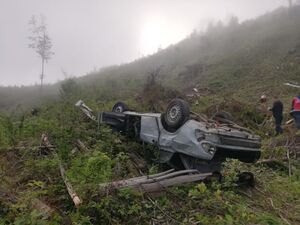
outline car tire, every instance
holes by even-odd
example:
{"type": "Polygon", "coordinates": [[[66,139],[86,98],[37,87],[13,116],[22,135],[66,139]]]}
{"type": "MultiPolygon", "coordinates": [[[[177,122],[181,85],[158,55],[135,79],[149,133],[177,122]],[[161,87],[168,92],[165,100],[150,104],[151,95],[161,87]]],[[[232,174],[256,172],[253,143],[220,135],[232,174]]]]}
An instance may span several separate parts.
{"type": "Polygon", "coordinates": [[[113,112],[118,113],[122,113],[129,110],[129,108],[125,103],[121,102],[118,102],[113,106],[112,111],[113,112]]]}
{"type": "Polygon", "coordinates": [[[169,103],[167,108],[165,112],[161,116],[161,121],[164,128],[166,130],[169,132],[174,132],[179,128],[189,119],[190,111],[189,106],[187,102],[181,99],[174,99],[169,103]]]}
{"type": "Polygon", "coordinates": [[[242,172],[237,175],[238,180],[236,182],[238,186],[249,187],[254,187],[255,185],[255,178],[253,173],[249,172],[242,172]]]}

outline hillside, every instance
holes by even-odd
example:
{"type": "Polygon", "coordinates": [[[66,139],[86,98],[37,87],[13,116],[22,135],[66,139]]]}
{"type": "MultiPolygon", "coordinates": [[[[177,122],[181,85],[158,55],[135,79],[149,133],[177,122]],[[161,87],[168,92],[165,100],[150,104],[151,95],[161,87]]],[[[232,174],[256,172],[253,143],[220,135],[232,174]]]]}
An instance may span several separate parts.
{"type": "MultiPolygon", "coordinates": [[[[227,26],[220,23],[212,25],[203,33],[194,33],[179,43],[160,51],[153,55],[142,58],[127,64],[105,68],[82,77],[74,79],[80,87],[83,97],[101,98],[105,99],[107,95],[115,97],[128,96],[140,91],[150,73],[160,68],[158,79],[163,85],[183,91],[190,90],[191,87],[208,88],[215,92],[227,93],[229,95],[247,100],[254,100],[262,93],[289,96],[293,90],[281,84],[288,81],[299,82],[300,40],[299,42],[300,31],[299,16],[300,6],[295,6],[290,9],[282,8],[253,20],[246,21],[239,25],[234,17],[227,26]]],[[[1,110],[6,109],[9,102],[11,108],[21,105],[34,105],[37,95],[33,88],[19,87],[2,88],[0,90],[0,100],[1,110]]],[[[59,84],[45,88],[43,96],[55,96],[59,88],[59,84]]]]}
{"type": "Polygon", "coordinates": [[[109,67],[80,78],[72,78],[56,84],[45,86],[42,91],[39,86],[29,87],[0,87],[0,224],[155,224],[221,224],[260,224],[265,225],[300,224],[300,172],[299,153],[300,137],[291,126],[285,126],[284,134],[275,137],[272,118],[266,116],[263,107],[271,105],[271,97],[277,95],[285,104],[285,122],[289,117],[288,112],[292,96],[296,95],[297,89],[282,85],[286,82],[300,82],[300,5],[290,9],[282,8],[253,20],[239,24],[234,17],[228,25],[218,23],[211,26],[204,33],[194,33],[178,44],[127,64],[109,67]],[[73,104],[81,98],[96,112],[100,110],[110,111],[115,101],[124,100],[131,108],[143,111],[162,111],[170,99],[180,96],[188,100],[192,111],[205,113],[208,117],[221,110],[230,112],[238,124],[246,127],[262,137],[262,156],[258,163],[247,164],[236,160],[228,160],[222,164],[223,180],[212,179],[202,183],[195,183],[166,189],[156,195],[143,194],[143,190],[135,191],[128,188],[117,190],[111,188],[103,189],[102,183],[157,173],[170,169],[167,165],[158,163],[159,152],[156,146],[146,145],[112,131],[109,127],[89,121],[73,104]],[[237,177],[242,172],[251,172],[255,178],[254,184],[239,184],[237,177]],[[65,185],[66,177],[81,200],[79,206],[74,205],[74,195],[70,196],[69,192],[70,186],[65,185]],[[258,104],[259,96],[264,93],[270,98],[264,106],[258,104]],[[191,90],[196,87],[200,91],[196,93],[191,90]],[[32,107],[36,108],[36,113],[31,113],[32,107]],[[62,167],[66,170],[63,177],[62,167]],[[192,91],[193,97],[187,97],[192,91]]]}

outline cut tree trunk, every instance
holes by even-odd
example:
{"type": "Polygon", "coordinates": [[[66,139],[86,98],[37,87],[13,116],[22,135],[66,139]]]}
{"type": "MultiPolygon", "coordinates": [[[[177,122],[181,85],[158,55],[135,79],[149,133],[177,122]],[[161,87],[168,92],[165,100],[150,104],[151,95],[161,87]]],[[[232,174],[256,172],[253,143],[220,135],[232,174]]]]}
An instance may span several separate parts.
{"type": "Polygon", "coordinates": [[[99,185],[100,191],[104,193],[108,191],[121,189],[126,188],[130,188],[136,191],[147,193],[155,193],[164,191],[167,187],[183,185],[189,183],[203,181],[208,177],[212,175],[212,173],[208,173],[202,174],[198,172],[200,171],[194,170],[183,170],[174,172],[174,170],[170,170],[161,173],[148,176],[144,176],[117,181],[112,182],[108,183],[104,183],[99,185]]]}

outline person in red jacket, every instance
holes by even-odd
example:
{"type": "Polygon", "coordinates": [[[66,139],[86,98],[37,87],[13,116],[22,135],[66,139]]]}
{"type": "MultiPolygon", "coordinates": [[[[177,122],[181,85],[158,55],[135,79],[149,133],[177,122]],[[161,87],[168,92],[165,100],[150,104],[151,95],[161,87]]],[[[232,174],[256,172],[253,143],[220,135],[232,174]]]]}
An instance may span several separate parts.
{"type": "Polygon", "coordinates": [[[292,107],[291,114],[294,119],[295,125],[297,129],[300,129],[300,92],[299,95],[293,98],[292,105],[292,107]]]}

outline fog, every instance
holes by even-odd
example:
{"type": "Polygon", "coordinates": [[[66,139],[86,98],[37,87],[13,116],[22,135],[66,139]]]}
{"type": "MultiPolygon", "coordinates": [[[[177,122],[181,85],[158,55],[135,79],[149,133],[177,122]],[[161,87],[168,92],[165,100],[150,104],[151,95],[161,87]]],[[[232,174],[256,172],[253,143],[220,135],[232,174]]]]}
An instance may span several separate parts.
{"type": "Polygon", "coordinates": [[[0,0],[0,85],[26,85],[39,83],[41,60],[32,49],[28,48],[28,39],[30,35],[28,22],[31,16],[43,14],[46,18],[47,29],[53,43],[52,51],[56,52],[45,66],[45,83],[52,83],[63,79],[67,76],[80,76],[109,65],[126,63],[146,55],[155,53],[158,48],[164,48],[183,39],[194,30],[204,30],[209,22],[221,20],[225,22],[233,15],[238,16],[239,22],[256,17],[283,5],[287,5],[287,0],[230,0],[226,1],[218,0],[142,0],[128,0],[124,1],[118,0],[105,1],[101,0],[25,0],[0,0]]]}

